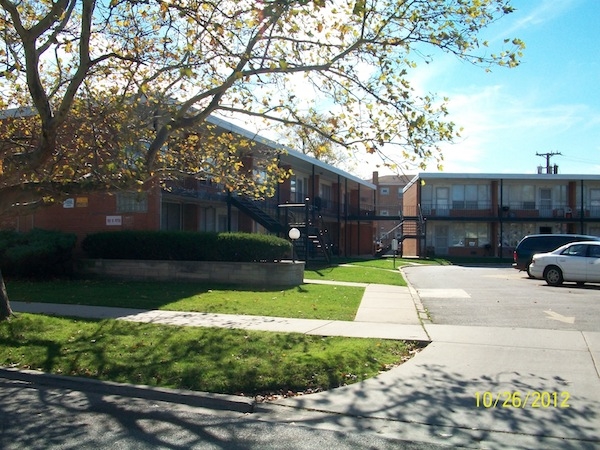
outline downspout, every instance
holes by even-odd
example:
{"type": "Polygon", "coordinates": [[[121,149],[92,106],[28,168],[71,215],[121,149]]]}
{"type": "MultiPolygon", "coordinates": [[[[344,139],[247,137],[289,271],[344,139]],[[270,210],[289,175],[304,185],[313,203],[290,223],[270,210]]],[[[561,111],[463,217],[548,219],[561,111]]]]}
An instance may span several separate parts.
{"type": "Polygon", "coordinates": [[[309,262],[309,208],[310,198],[306,196],[305,201],[305,238],[305,265],[308,266],[309,262]]]}
{"type": "Polygon", "coordinates": [[[499,221],[500,229],[500,251],[499,255],[502,260],[503,257],[503,215],[502,215],[504,203],[503,198],[503,179],[500,179],[500,204],[498,208],[499,221]]]}
{"type": "Polygon", "coordinates": [[[584,219],[585,215],[584,206],[584,180],[582,179],[580,183],[581,187],[580,211],[580,234],[584,234],[584,219]]]}

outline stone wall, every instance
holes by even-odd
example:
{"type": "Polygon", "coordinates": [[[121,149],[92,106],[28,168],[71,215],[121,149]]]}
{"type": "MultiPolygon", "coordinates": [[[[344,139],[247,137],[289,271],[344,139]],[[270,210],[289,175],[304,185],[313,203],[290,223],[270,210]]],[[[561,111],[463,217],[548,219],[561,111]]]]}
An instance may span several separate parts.
{"type": "Polygon", "coordinates": [[[300,262],[285,261],[277,263],[256,263],[228,262],[168,261],[136,260],[94,260],[88,259],[81,261],[78,272],[84,274],[93,274],[113,278],[118,278],[132,280],[147,280],[192,281],[261,286],[265,287],[276,286],[296,286],[303,283],[305,262],[300,262]]]}

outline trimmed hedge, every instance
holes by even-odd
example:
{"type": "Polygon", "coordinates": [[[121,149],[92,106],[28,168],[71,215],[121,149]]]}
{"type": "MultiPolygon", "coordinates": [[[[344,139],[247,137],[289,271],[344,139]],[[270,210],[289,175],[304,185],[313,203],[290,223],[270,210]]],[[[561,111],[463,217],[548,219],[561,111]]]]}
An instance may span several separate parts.
{"type": "Polygon", "coordinates": [[[230,261],[235,262],[276,261],[289,257],[291,250],[291,244],[284,239],[269,235],[238,233],[179,232],[161,231],[126,231],[102,232],[88,235],[82,242],[82,248],[89,258],[96,259],[176,260],[181,261],[230,261]]]}
{"type": "Polygon", "coordinates": [[[21,233],[14,231],[0,231],[0,268],[4,274],[27,277],[43,277],[68,274],[72,272],[73,266],[73,252],[76,242],[76,235],[69,233],[38,229],[34,229],[26,233],[21,233]]]}

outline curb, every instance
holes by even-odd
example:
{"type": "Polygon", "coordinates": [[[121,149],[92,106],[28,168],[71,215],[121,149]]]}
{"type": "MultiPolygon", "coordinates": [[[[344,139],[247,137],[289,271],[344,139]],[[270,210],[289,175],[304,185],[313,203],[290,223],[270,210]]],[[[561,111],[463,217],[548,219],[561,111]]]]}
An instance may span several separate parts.
{"type": "Polygon", "coordinates": [[[244,413],[253,413],[256,403],[254,399],[238,396],[223,394],[216,394],[205,392],[155,387],[143,385],[132,385],[86,378],[56,375],[32,370],[20,370],[0,367],[0,378],[20,381],[38,385],[64,389],[77,390],[107,395],[125,396],[157,401],[182,404],[216,410],[223,410],[244,413]]]}
{"type": "Polygon", "coordinates": [[[425,325],[433,323],[416,290],[410,283],[401,266],[399,270],[403,277],[406,282],[409,292],[414,302],[418,317],[424,327],[426,333],[429,337],[429,334],[425,328],[425,325]]]}

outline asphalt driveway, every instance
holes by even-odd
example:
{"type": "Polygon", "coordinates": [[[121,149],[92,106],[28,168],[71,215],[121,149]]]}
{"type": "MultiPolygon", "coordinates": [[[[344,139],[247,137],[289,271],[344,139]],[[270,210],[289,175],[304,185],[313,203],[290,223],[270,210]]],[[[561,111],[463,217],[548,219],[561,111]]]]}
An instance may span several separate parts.
{"type": "Polygon", "coordinates": [[[411,266],[403,269],[405,276],[416,291],[435,324],[532,328],[558,330],[600,331],[600,284],[587,284],[582,287],[572,283],[566,283],[560,287],[549,287],[544,280],[529,279],[525,272],[520,272],[510,267],[473,267],[457,266],[411,266]]]}

